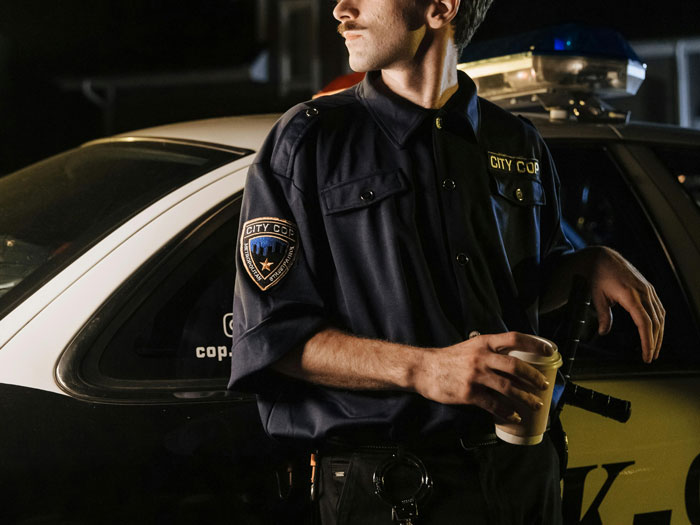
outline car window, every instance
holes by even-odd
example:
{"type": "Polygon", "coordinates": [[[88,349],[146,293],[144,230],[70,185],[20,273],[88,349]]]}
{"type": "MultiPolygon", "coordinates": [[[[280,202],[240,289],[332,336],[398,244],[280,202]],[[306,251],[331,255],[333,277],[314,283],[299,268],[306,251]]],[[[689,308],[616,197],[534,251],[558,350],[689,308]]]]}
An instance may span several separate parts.
{"type": "Polygon", "coordinates": [[[124,140],[88,145],[51,158],[0,179],[0,319],[15,305],[115,228],[166,194],[194,179],[251,152],[245,150],[237,151],[189,145],[159,140],[124,140]]]}
{"type": "Polygon", "coordinates": [[[224,391],[230,371],[231,319],[236,253],[235,249],[240,203],[240,194],[222,207],[204,216],[174,240],[133,277],[94,317],[101,325],[91,337],[85,337],[70,354],[77,371],[66,383],[76,385],[76,393],[102,397],[156,399],[166,397],[170,398],[205,391],[224,391]]]}
{"type": "Polygon", "coordinates": [[[237,227],[236,221],[228,221],[181,261],[157,285],[113,336],[100,357],[99,374],[105,377],[128,380],[150,380],[227,379],[230,371],[230,327],[235,271],[235,242],[237,227]]]}
{"type": "Polygon", "coordinates": [[[697,206],[700,207],[700,151],[696,148],[662,147],[653,148],[657,155],[665,165],[674,178],[684,189],[697,206]]]}
{"type": "MultiPolygon", "coordinates": [[[[550,146],[561,181],[561,200],[565,233],[576,249],[594,245],[605,245],[617,250],[633,264],[654,286],[667,312],[664,342],[660,358],[651,368],[641,363],[641,347],[637,329],[628,314],[618,306],[613,307],[613,329],[609,335],[597,337],[597,322],[594,317],[589,320],[589,341],[578,348],[576,370],[581,374],[603,375],[637,371],[687,370],[689,366],[699,366],[700,360],[696,352],[700,340],[688,303],[664,249],[649,220],[610,153],[602,146],[553,142],[550,146]]],[[[553,319],[547,319],[544,326],[553,331],[553,319]]]]}

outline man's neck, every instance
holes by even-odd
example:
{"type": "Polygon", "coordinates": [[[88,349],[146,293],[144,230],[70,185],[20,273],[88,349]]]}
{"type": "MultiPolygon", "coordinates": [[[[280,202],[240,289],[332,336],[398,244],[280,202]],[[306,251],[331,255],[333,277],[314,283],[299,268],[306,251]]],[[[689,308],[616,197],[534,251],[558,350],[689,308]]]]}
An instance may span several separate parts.
{"type": "Polygon", "coordinates": [[[458,89],[457,68],[457,49],[451,44],[446,46],[431,46],[408,63],[398,64],[390,68],[381,70],[381,78],[384,85],[394,93],[420,106],[431,109],[441,108],[458,89]]]}

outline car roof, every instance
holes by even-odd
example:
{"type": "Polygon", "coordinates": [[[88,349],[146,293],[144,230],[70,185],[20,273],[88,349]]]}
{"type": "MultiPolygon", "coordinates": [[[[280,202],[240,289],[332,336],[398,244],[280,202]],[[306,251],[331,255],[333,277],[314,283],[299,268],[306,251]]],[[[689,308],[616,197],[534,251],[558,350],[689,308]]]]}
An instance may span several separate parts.
{"type": "MultiPolygon", "coordinates": [[[[546,113],[517,113],[531,120],[545,139],[602,140],[620,140],[675,145],[700,146],[700,131],[671,125],[641,122],[632,122],[625,124],[582,122],[574,120],[551,120],[546,113]]],[[[154,127],[118,135],[115,139],[123,139],[127,137],[140,137],[161,138],[192,142],[208,143],[237,148],[245,148],[257,151],[273,125],[279,118],[281,114],[262,114],[244,116],[224,117],[172,124],[154,127]]]]}
{"type": "Polygon", "coordinates": [[[132,137],[139,137],[160,138],[191,142],[221,145],[236,148],[243,148],[257,151],[272,127],[281,115],[276,114],[253,115],[216,118],[164,125],[121,134],[112,138],[117,140],[132,137]]]}

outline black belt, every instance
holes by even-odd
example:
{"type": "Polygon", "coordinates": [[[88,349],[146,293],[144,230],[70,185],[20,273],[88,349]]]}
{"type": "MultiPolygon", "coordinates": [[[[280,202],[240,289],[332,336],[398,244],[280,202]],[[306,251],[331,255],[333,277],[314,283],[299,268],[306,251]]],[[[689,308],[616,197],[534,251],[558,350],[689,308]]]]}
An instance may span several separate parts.
{"type": "Polygon", "coordinates": [[[370,429],[354,429],[350,431],[339,432],[327,437],[319,449],[322,455],[345,454],[355,452],[380,452],[395,451],[399,449],[408,450],[418,453],[425,452],[437,452],[441,451],[456,452],[472,451],[479,448],[492,446],[501,442],[493,432],[474,432],[467,435],[459,435],[451,432],[434,434],[399,440],[391,440],[370,429]]]}

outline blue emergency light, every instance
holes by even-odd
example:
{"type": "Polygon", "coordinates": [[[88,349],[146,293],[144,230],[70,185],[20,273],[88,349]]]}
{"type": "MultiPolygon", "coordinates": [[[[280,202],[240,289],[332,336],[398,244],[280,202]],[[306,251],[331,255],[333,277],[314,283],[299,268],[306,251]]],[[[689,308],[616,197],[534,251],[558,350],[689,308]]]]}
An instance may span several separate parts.
{"type": "Polygon", "coordinates": [[[626,120],[630,115],[617,112],[600,99],[635,95],[646,75],[646,67],[623,37],[615,30],[572,24],[566,24],[504,38],[471,44],[463,51],[458,68],[467,72],[477,85],[480,95],[501,105],[513,109],[542,104],[554,118],[567,118],[571,115],[580,119],[611,120],[626,120]]]}
{"type": "Polygon", "coordinates": [[[461,63],[477,61],[507,55],[513,55],[526,52],[536,54],[576,55],[604,57],[635,61],[641,63],[641,61],[629,44],[618,32],[605,28],[587,26],[579,24],[563,24],[504,38],[481,42],[472,43],[465,48],[460,58],[461,63]]]}

